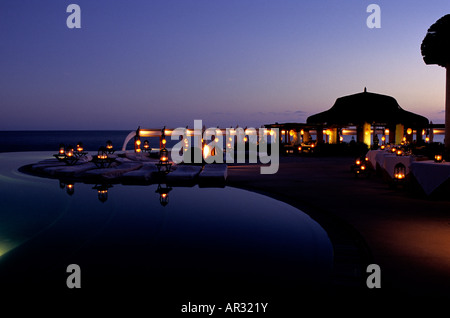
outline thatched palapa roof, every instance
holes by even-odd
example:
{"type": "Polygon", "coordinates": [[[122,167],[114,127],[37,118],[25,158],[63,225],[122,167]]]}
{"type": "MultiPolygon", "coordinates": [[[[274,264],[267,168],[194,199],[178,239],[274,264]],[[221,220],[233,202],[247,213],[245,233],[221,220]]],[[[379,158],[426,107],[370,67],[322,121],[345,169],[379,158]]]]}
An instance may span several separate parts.
{"type": "Polygon", "coordinates": [[[338,98],[333,106],[328,110],[311,116],[307,118],[307,124],[316,124],[345,126],[360,125],[366,122],[372,124],[390,126],[388,125],[402,124],[409,127],[426,127],[429,123],[427,118],[417,114],[402,109],[394,98],[390,96],[367,92],[365,88],[363,92],[338,98]]]}

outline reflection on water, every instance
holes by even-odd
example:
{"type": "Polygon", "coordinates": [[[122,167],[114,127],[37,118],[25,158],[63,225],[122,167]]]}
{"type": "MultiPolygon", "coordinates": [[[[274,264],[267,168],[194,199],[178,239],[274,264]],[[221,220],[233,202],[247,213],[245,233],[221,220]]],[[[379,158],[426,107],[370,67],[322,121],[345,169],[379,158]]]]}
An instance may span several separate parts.
{"type": "Polygon", "coordinates": [[[98,196],[99,201],[102,202],[106,202],[106,201],[108,198],[108,189],[112,188],[114,186],[110,184],[98,184],[100,185],[96,185],[92,188],[95,190],[97,190],[98,196]]]}
{"type": "Polygon", "coordinates": [[[169,193],[172,189],[172,187],[171,187],[166,184],[158,184],[158,186],[155,192],[159,194],[159,199],[160,203],[162,206],[166,206],[169,202],[169,193]]]}
{"type": "Polygon", "coordinates": [[[0,176],[4,182],[0,183],[0,263],[0,281],[18,286],[38,285],[44,280],[47,288],[64,288],[67,264],[78,264],[83,272],[83,287],[98,289],[135,288],[142,285],[180,290],[194,284],[203,284],[217,293],[227,286],[231,288],[256,285],[247,282],[260,282],[263,286],[274,284],[289,286],[313,281],[315,285],[329,281],[332,264],[332,247],[326,232],[307,215],[289,205],[255,193],[233,188],[172,187],[166,184],[138,185],[73,183],[68,180],[45,179],[18,173],[16,168],[39,160],[41,153],[0,154],[0,176]]]}
{"type": "MultiPolygon", "coordinates": [[[[108,190],[114,186],[109,183],[102,183],[100,184],[96,184],[91,188],[96,191],[98,198],[99,202],[106,202],[108,199],[108,190]]],[[[162,206],[166,206],[169,202],[169,193],[172,189],[172,187],[165,184],[158,184],[155,193],[159,193],[159,201],[162,206]]],[[[77,184],[76,182],[60,179],[59,182],[59,188],[63,190],[70,196],[74,195],[77,184]]],[[[78,183],[79,185],[82,183],[78,183]]]]}

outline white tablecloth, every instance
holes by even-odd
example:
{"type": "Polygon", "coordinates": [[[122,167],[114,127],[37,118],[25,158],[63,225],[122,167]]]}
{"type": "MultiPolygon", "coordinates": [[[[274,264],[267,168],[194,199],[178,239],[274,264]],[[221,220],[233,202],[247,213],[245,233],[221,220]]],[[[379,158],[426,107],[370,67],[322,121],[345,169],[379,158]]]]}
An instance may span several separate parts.
{"type": "Polygon", "coordinates": [[[369,150],[366,155],[368,158],[374,169],[375,167],[376,169],[376,155],[379,153],[386,153],[385,151],[379,150],[369,150]]]}
{"type": "Polygon", "coordinates": [[[406,170],[405,171],[405,175],[409,174],[410,169],[410,165],[414,162],[414,158],[411,156],[404,156],[390,155],[386,155],[382,158],[384,159],[381,165],[392,178],[394,177],[394,169],[396,165],[396,164],[401,163],[405,166],[406,170]]]}
{"type": "Polygon", "coordinates": [[[443,183],[450,178],[450,163],[447,162],[443,163],[436,163],[430,159],[426,161],[419,161],[411,163],[411,170],[416,179],[423,189],[428,196],[437,188],[443,183]]]}
{"type": "Polygon", "coordinates": [[[393,178],[394,172],[394,168],[397,163],[404,163],[406,170],[406,174],[408,174],[410,170],[410,166],[413,161],[414,163],[414,157],[410,156],[398,156],[388,151],[384,150],[370,150],[366,155],[374,168],[376,168],[377,163],[382,168],[393,178]]]}

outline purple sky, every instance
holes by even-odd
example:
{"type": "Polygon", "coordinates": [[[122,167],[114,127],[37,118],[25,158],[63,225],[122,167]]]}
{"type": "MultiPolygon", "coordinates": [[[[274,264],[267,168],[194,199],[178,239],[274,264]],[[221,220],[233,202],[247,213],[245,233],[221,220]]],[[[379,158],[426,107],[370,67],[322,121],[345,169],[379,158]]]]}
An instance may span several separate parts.
{"type": "Polygon", "coordinates": [[[0,130],[45,129],[135,129],[138,125],[150,128],[192,126],[194,119],[202,119],[206,126],[245,126],[258,127],[263,124],[277,122],[305,122],[307,116],[330,108],[338,97],[363,91],[366,86],[368,91],[394,96],[404,109],[424,115],[436,123],[444,123],[445,70],[438,66],[425,66],[420,53],[420,45],[429,26],[442,16],[450,12],[449,0],[429,1],[399,1],[325,0],[321,1],[277,0],[136,0],[132,1],[74,0],[1,0],[0,5],[0,130]],[[367,7],[371,2],[381,6],[381,29],[369,29],[366,25],[367,7]],[[81,29],[68,29],[66,7],[74,2],[81,7],[81,29]]]}

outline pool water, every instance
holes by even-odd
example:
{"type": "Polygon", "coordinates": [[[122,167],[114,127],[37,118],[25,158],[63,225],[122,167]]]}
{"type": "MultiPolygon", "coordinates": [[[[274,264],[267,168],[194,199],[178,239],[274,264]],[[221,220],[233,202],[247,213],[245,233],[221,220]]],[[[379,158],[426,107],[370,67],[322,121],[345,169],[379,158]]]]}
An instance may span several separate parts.
{"type": "Polygon", "coordinates": [[[169,192],[167,205],[160,204],[160,194],[156,192],[158,185],[128,185],[114,184],[108,190],[107,199],[100,200],[94,184],[77,183],[73,185],[73,193],[57,180],[27,175],[18,171],[18,167],[51,157],[51,153],[42,152],[0,153],[0,280],[3,288],[9,287],[58,291],[67,291],[66,280],[69,275],[66,271],[68,264],[80,265],[82,290],[101,292],[132,290],[145,288],[149,294],[203,291],[207,293],[219,293],[226,290],[236,292],[249,290],[261,292],[294,287],[327,285],[332,271],[333,253],[332,246],[326,232],[305,213],[287,204],[256,193],[229,187],[221,188],[175,187],[169,192]]]}

